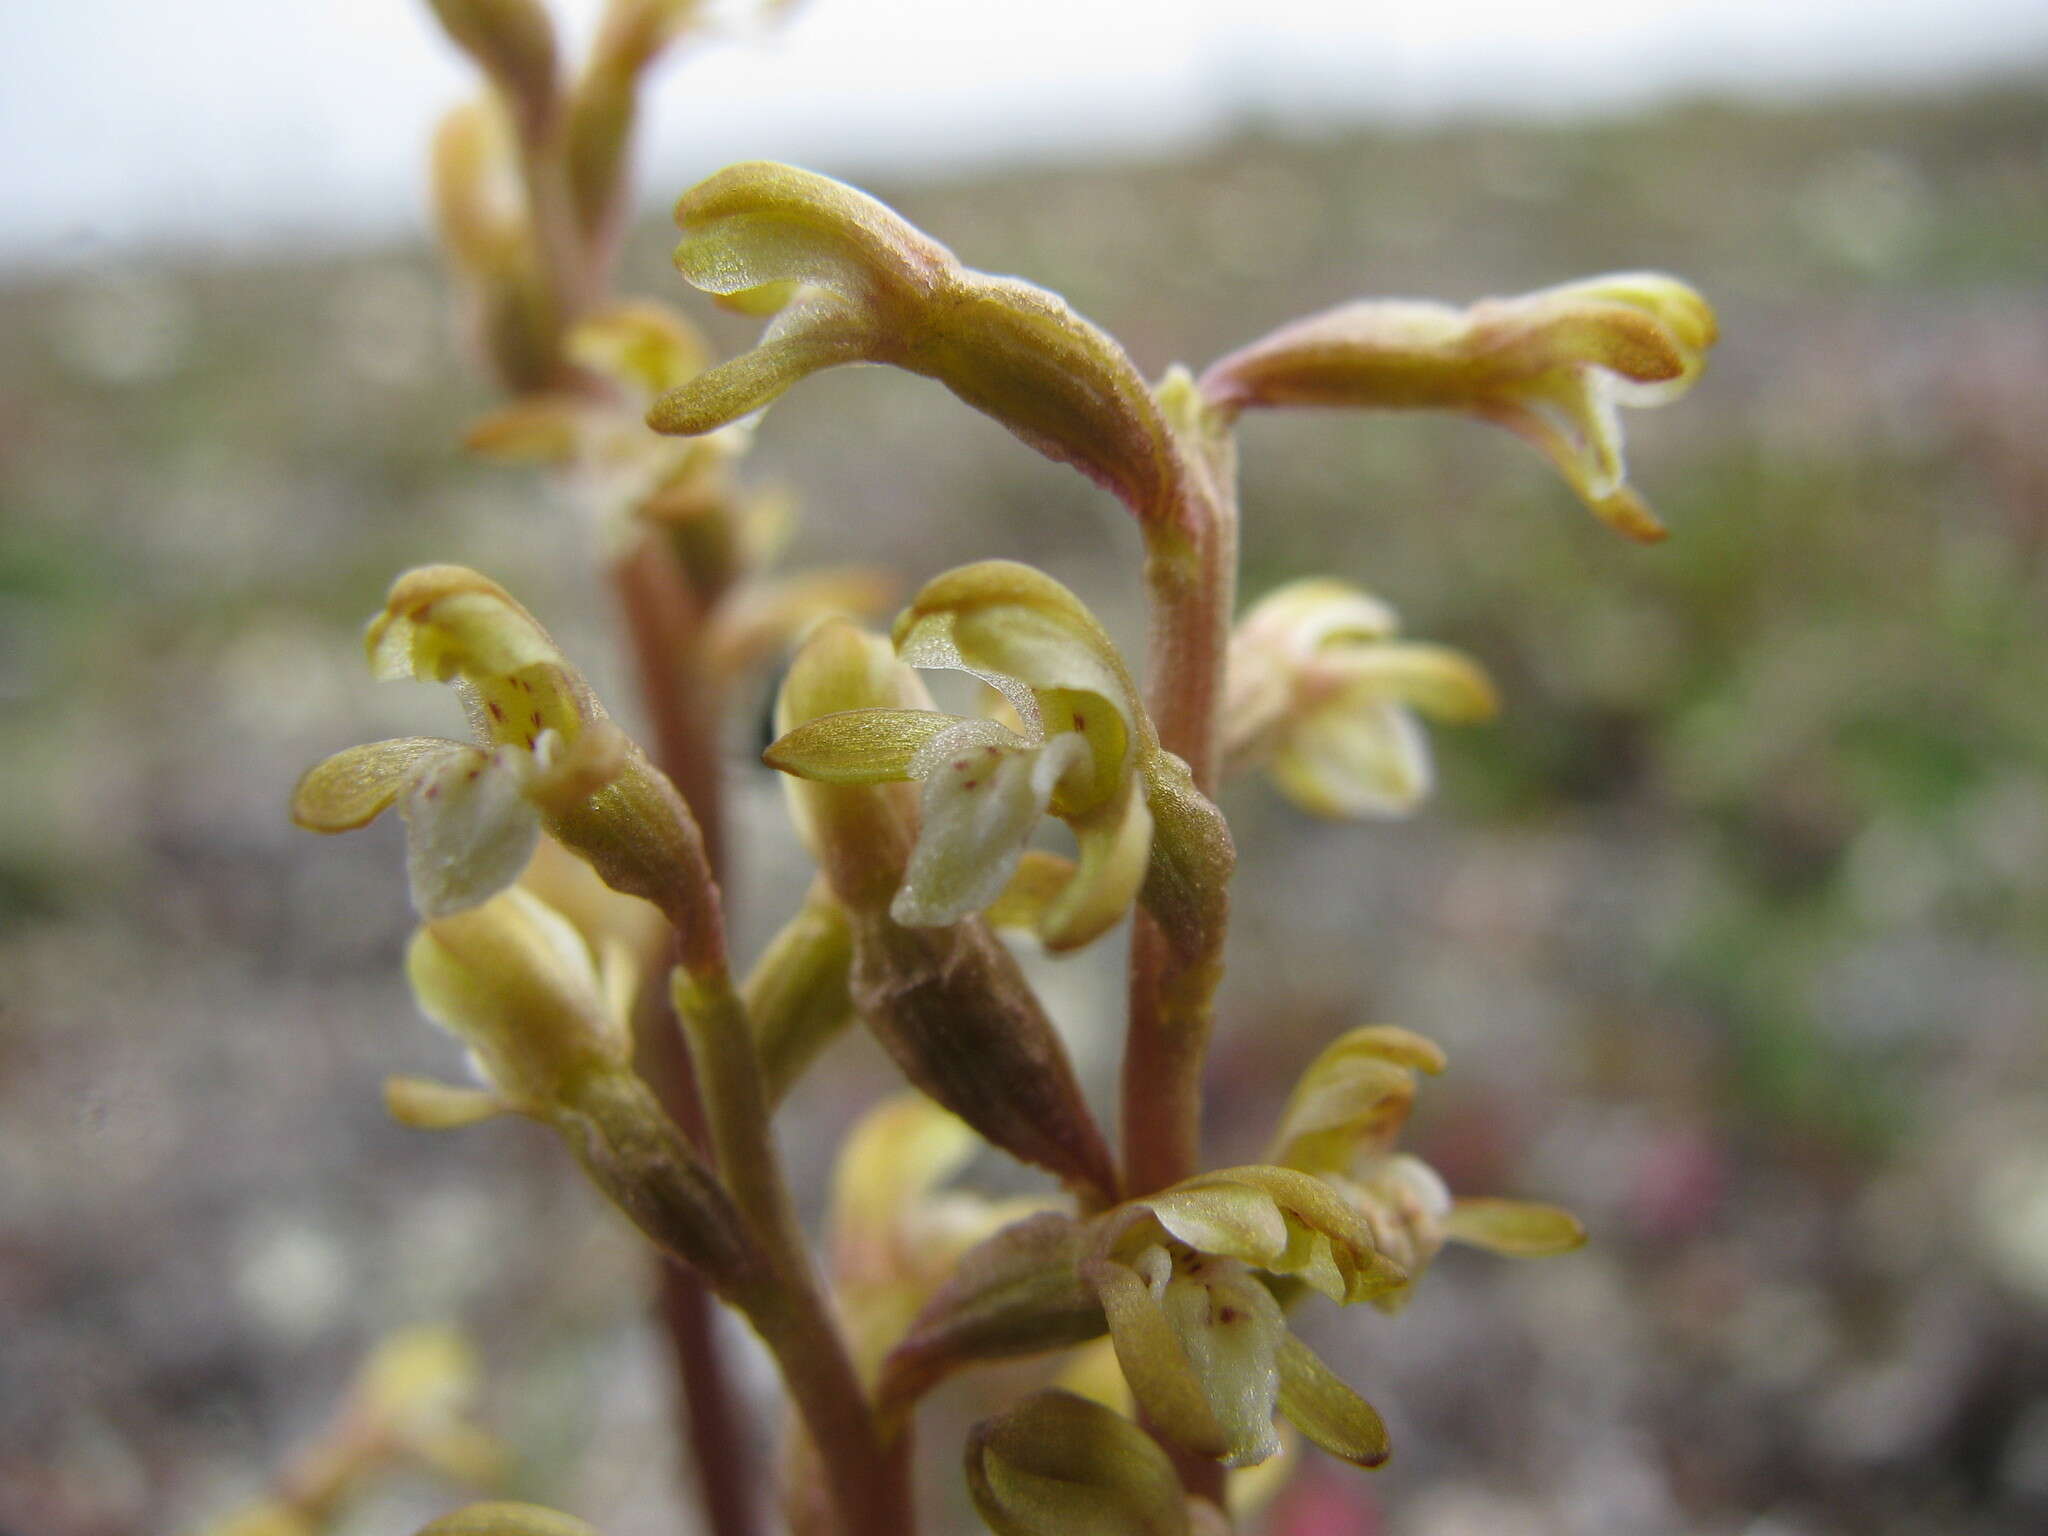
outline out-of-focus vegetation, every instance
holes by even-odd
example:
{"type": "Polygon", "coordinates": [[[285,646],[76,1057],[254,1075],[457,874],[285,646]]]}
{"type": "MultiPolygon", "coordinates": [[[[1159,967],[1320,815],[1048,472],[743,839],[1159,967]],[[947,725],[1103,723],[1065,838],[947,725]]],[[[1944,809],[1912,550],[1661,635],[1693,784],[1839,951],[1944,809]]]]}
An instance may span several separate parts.
{"type": "MultiPolygon", "coordinates": [[[[1400,1453],[1376,1478],[1310,1465],[1272,1517],[1285,1532],[2020,1533],[2048,1525],[2048,234],[2048,96],[2009,93],[1769,112],[1701,106],[1592,126],[1236,142],[1190,161],[877,190],[976,266],[1046,283],[1125,340],[1147,370],[1203,361],[1292,315],[1366,292],[1463,300],[1628,265],[1681,271],[1720,306],[1725,340],[1686,409],[1631,419],[1636,478],[1677,534],[1647,553],[1597,527],[1520,444],[1461,422],[1287,415],[1246,430],[1247,596],[1311,570],[1356,578],[1494,669],[1510,704],[1499,724],[1439,739],[1444,789],[1418,823],[1363,829],[1310,824],[1249,783],[1225,800],[1247,854],[1211,1135],[1224,1157],[1251,1153],[1282,1089],[1332,1031],[1395,1020],[1443,1041],[1454,1069],[1425,1101],[1416,1146],[1457,1185],[1567,1202],[1595,1231],[1587,1252],[1532,1268],[1453,1263],[1401,1320],[1335,1318],[1317,1346],[1386,1411],[1400,1453]]],[[[393,963],[408,920],[391,831],[321,846],[286,826],[284,796],[303,765],[365,735],[443,729],[442,700],[368,682],[353,637],[395,569],[430,558],[469,562],[517,589],[603,684],[613,650],[580,534],[519,475],[464,462],[455,438],[488,395],[457,349],[441,281],[424,251],[224,270],[136,262],[0,292],[0,1510],[9,1529],[86,1533],[172,1528],[230,1504],[322,1412],[367,1336],[398,1322],[460,1314],[483,1343],[495,1426],[525,1458],[517,1486],[628,1536],[668,1454],[634,1248],[518,1127],[430,1141],[384,1124],[374,1084],[387,1069],[438,1065],[393,963]]],[[[1132,631],[1137,543],[1119,508],[920,381],[866,369],[818,379],[769,414],[754,463],[795,490],[803,556],[891,560],[911,583],[969,557],[1029,558],[1132,631]]],[[[739,892],[743,944],[801,887],[801,865],[744,721],[729,752],[755,889],[739,892]]],[[[887,1071],[855,1042],[830,1059],[789,1117],[801,1188],[887,1071]]],[[[1038,971],[1101,1082],[1114,952],[1038,971]]],[[[623,287],[685,303],[653,224],[634,243],[623,287]]],[[[437,1508],[425,1484],[365,1510],[366,1533],[437,1508]]]]}

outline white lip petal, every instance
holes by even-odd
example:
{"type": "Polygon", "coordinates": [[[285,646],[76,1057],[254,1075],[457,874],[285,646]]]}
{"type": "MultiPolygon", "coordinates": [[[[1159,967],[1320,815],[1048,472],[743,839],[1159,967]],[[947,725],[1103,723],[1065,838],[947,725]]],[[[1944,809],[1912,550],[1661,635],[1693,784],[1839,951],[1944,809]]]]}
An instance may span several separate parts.
{"type": "Polygon", "coordinates": [[[532,760],[524,751],[470,749],[441,758],[412,780],[399,804],[408,824],[407,866],[415,908],[427,919],[444,917],[477,905],[513,883],[530,860],[540,834],[539,816],[524,793],[533,772],[532,760]]]}
{"type": "Polygon", "coordinates": [[[1044,813],[1064,762],[1046,768],[1042,749],[1009,747],[988,740],[931,766],[921,797],[922,829],[890,912],[895,921],[906,926],[942,926],[954,923],[992,903],[1011,879],[1029,837],[1044,813]]]}

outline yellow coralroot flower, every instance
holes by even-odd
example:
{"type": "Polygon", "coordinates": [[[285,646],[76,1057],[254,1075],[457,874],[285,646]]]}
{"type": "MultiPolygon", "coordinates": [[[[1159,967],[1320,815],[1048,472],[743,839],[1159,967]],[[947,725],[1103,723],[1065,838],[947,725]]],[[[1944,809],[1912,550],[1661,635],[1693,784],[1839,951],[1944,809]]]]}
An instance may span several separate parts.
{"type": "Polygon", "coordinates": [[[1331,1044],[1303,1074],[1288,1103],[1269,1154],[1275,1162],[1316,1176],[1369,1224],[1375,1246],[1405,1272],[1405,1280],[1370,1299],[1389,1312],[1401,1306],[1446,1240],[1454,1239],[1513,1255],[1537,1256],[1568,1251],[1584,1244],[1585,1230],[1569,1213],[1548,1204],[1491,1198],[1454,1198],[1436,1172],[1418,1158],[1394,1150],[1416,1094],[1416,1072],[1438,1073],[1445,1064],[1441,1051],[1425,1038],[1391,1026],[1369,1026],[1349,1032],[1331,1044]]]}
{"type": "Polygon", "coordinates": [[[1119,1208],[1099,1223],[1094,1253],[1080,1268],[1102,1305],[1114,1351],[1137,1404],[1160,1430],[1190,1450],[1236,1467],[1263,1462],[1281,1449],[1273,1417],[1283,1413],[1313,1444],[1356,1465],[1375,1466],[1388,1455],[1384,1428],[1376,1412],[1289,1332],[1282,1307],[1267,1280],[1296,1280],[1344,1305],[1371,1299],[1405,1283],[1403,1272],[1377,1250],[1373,1229],[1323,1182],[1292,1169],[1260,1165],[1207,1174],[1119,1208]]]}
{"type": "Polygon", "coordinates": [[[921,828],[890,912],[904,926],[946,926],[991,906],[1012,883],[1037,824],[1048,813],[1065,821],[1076,835],[1080,860],[1072,877],[1039,915],[1037,933],[1050,948],[1074,948],[1100,935],[1129,909],[1145,876],[1152,829],[1143,765],[1160,751],[1128,671],[1100,626],[1067,588],[1029,567],[996,560],[961,568],[931,582],[896,622],[897,655],[912,666],[965,671],[998,689],[1021,725],[930,710],[858,709],[821,716],[790,730],[764,754],[769,764],[800,778],[838,786],[921,780],[921,828]]]}
{"type": "Polygon", "coordinates": [[[648,419],[662,433],[700,435],[763,409],[799,380],[826,368],[857,362],[885,363],[935,379],[1043,454],[1073,465],[1122,498],[1143,522],[1169,515],[1179,470],[1165,423],[1143,379],[1120,346],[1054,295],[1020,280],[977,273],[881,203],[842,183],[790,166],[754,161],[729,167],[684,194],[674,212],[683,237],[673,257],[686,281],[738,308],[775,317],[758,347],[706,371],[657,401],[648,419]]]}
{"type": "Polygon", "coordinates": [[[1618,407],[1660,405],[1681,396],[1699,376],[1718,331],[1713,310],[1693,288],[1662,273],[1625,273],[1587,279],[1508,299],[1486,299],[1465,309],[1430,302],[1366,301],[1346,304],[1289,324],[1212,365],[1202,378],[1203,393],[1219,408],[1308,406],[1451,410],[1511,429],[1550,459],[1581,499],[1607,523],[1638,540],[1661,539],[1665,528],[1626,482],[1618,407]]]}
{"type": "Polygon", "coordinates": [[[1432,759],[1416,711],[1449,723],[1485,720],[1497,709],[1497,696],[1485,673],[1472,661],[1446,647],[1397,640],[1398,620],[1390,607],[1355,587],[1328,578],[1293,581],[1264,598],[1241,619],[1232,638],[1224,719],[1226,764],[1230,772],[1263,764],[1285,795],[1310,813],[1336,818],[1403,815],[1413,810],[1432,787],[1432,759]]]}
{"type": "Polygon", "coordinates": [[[1040,1199],[993,1200],[940,1187],[980,1150],[984,1143],[968,1124],[921,1095],[904,1093],[868,1112],[852,1130],[835,1169],[827,1249],[834,1293],[864,1374],[872,1379],[884,1355],[902,1337],[927,1300],[951,1274],[961,1255],[1005,1226],[1050,1207],[1040,1199]]]}
{"type": "Polygon", "coordinates": [[[476,739],[473,743],[415,736],[349,748],[308,771],[294,792],[293,819],[311,830],[334,833],[362,827],[395,803],[408,824],[407,861],[414,904],[426,918],[447,916],[478,904],[514,881],[533,856],[547,805],[586,799],[617,776],[629,747],[581,678],[530,614],[492,581],[459,566],[419,568],[400,577],[366,638],[372,668],[379,678],[451,682],[460,690],[476,739]]]}
{"type": "Polygon", "coordinates": [[[488,1485],[502,1477],[507,1459],[503,1445],[472,1419],[480,1382],[476,1356],[465,1338],[449,1328],[426,1326],[399,1330],[380,1341],[361,1365],[346,1397],[327,1426],[294,1457],[274,1496],[204,1528],[204,1536],[315,1536],[332,1529],[376,1475],[403,1464],[415,1464],[461,1484],[488,1485]]]}

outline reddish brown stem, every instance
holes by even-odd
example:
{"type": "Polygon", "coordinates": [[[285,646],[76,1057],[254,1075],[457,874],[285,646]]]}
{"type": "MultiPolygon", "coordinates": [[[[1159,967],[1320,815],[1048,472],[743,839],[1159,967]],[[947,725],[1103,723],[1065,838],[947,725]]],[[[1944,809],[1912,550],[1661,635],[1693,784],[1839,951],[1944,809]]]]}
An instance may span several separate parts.
{"type": "MultiPolygon", "coordinates": [[[[651,535],[614,566],[611,575],[620,600],[658,766],[673,780],[697,822],[714,875],[724,875],[724,837],[715,727],[697,663],[699,615],[672,553],[651,535]]],[[[657,1271],[658,1303],[681,1387],[685,1463],[692,1468],[707,1526],[714,1536],[759,1536],[763,1510],[751,1491],[763,1484],[758,1458],[743,1429],[748,1414],[732,1382],[725,1348],[715,1332],[715,1300],[694,1272],[664,1259],[657,1271]]],[[[700,1149],[708,1145],[708,1126],[688,1053],[660,1003],[661,989],[649,989],[660,1022],[640,1034],[648,1044],[646,1075],[671,1116],[700,1149]]]]}
{"type": "MultiPolygon", "coordinates": [[[[1180,434],[1186,463],[1181,516],[1150,534],[1145,572],[1149,603],[1148,705],[1163,747],[1187,761],[1196,789],[1213,793],[1220,760],[1219,712],[1223,695],[1237,562],[1234,462],[1227,434],[1206,435],[1207,421],[1200,418],[1180,434]]],[[[1221,917],[1199,947],[1171,943],[1153,918],[1141,912],[1133,929],[1127,1038],[1122,1081],[1122,1117],[1127,1195],[1147,1194],[1192,1175],[1199,1167],[1201,1084],[1223,936],[1221,917]]]]}
{"type": "Polygon", "coordinates": [[[660,534],[648,533],[614,565],[611,575],[625,619],[637,680],[648,718],[655,762],[676,786],[698,823],[713,878],[725,889],[728,878],[719,749],[720,698],[703,664],[703,613],[677,557],[660,534]]]}
{"type": "MultiPolygon", "coordinates": [[[[762,1508],[753,1496],[759,1459],[745,1428],[748,1413],[733,1384],[726,1343],[717,1332],[717,1302],[697,1272],[664,1256],[656,1261],[657,1306],[678,1381],[677,1411],[685,1466],[692,1470],[706,1529],[714,1536],[757,1536],[762,1529],[762,1508]]],[[[650,1026],[638,1034],[647,1043],[643,1072],[672,1118],[701,1152],[708,1147],[708,1128],[690,1059],[662,1004],[661,988],[648,988],[643,1009],[650,1026]]]]}

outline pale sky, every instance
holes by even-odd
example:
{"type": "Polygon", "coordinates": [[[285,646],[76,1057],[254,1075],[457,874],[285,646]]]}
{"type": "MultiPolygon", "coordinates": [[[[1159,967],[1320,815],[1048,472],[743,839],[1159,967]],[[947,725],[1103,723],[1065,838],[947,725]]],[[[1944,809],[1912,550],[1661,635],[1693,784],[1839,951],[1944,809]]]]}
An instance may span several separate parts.
{"type": "MultiPolygon", "coordinates": [[[[1595,112],[1698,88],[1785,95],[1833,86],[1910,85],[2048,61],[2048,3],[2038,0],[1102,0],[808,0],[776,31],[696,50],[664,70],[655,88],[645,166],[652,184],[676,186],[736,157],[781,157],[842,175],[911,174],[1020,159],[1079,158],[1196,140],[1252,115],[1287,126],[1481,112],[1595,112]]],[[[0,263],[75,263],[154,244],[234,250],[303,240],[372,239],[422,228],[421,152],[436,116],[468,90],[470,74],[415,0],[0,0],[0,263]]],[[[598,0],[556,0],[556,12],[586,28],[598,0]]]]}

